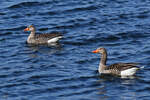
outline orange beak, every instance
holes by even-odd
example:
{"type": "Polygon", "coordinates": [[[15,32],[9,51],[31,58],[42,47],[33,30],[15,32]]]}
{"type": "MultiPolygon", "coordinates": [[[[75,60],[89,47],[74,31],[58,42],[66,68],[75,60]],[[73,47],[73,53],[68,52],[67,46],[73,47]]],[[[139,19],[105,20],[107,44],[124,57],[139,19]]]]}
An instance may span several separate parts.
{"type": "Polygon", "coordinates": [[[96,50],[92,51],[92,53],[98,53],[99,51],[100,50],[96,50]]]}
{"type": "Polygon", "coordinates": [[[24,31],[29,31],[29,28],[25,28],[24,31]]]}

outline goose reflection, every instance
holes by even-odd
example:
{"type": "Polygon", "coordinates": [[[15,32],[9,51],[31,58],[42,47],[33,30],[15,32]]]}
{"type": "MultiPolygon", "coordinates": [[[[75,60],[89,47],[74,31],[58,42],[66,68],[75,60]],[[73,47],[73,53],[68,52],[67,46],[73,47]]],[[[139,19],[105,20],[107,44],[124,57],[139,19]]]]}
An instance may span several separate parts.
{"type": "Polygon", "coordinates": [[[38,53],[43,54],[51,55],[62,50],[62,45],[58,43],[54,43],[56,44],[46,45],[42,45],[38,46],[40,45],[27,44],[27,47],[30,52],[31,50],[30,57],[34,58],[38,56],[38,53]]]}
{"type": "Polygon", "coordinates": [[[110,75],[102,75],[98,76],[99,89],[98,87],[97,91],[98,89],[98,93],[97,93],[100,97],[99,96],[100,100],[105,100],[112,99],[113,95],[115,94],[119,94],[119,96],[118,96],[121,100],[127,98],[127,95],[130,95],[130,99],[136,99],[136,91],[132,91],[131,89],[135,87],[134,86],[137,82],[138,81],[142,78],[135,76],[123,78],[121,78],[117,76],[113,76],[113,77],[110,75]],[[118,90],[119,88],[119,92],[118,90]]]}

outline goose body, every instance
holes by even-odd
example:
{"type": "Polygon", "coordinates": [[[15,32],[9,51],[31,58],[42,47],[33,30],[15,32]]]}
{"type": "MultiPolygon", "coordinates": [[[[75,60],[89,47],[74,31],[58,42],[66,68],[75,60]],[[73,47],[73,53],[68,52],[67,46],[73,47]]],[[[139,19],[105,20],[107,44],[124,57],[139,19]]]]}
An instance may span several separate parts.
{"type": "Polygon", "coordinates": [[[131,76],[135,75],[138,69],[141,69],[136,66],[139,64],[135,63],[116,63],[109,66],[106,66],[107,57],[107,53],[105,48],[99,48],[95,50],[94,49],[93,53],[100,53],[101,54],[101,58],[98,71],[100,72],[98,73],[107,74],[113,74],[121,76],[131,76]]]}
{"type": "Polygon", "coordinates": [[[28,36],[27,43],[34,44],[49,44],[58,42],[62,37],[62,35],[61,34],[56,32],[54,33],[39,34],[36,34],[35,31],[35,27],[32,25],[28,26],[25,30],[24,28],[24,31],[31,31],[30,35],[28,36]]]}

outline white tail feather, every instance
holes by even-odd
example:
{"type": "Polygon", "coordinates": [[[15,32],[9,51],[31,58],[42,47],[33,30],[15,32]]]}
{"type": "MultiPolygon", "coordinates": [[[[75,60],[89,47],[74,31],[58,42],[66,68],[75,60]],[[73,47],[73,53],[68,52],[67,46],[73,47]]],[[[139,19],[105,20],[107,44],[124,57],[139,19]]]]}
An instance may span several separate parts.
{"type": "Polygon", "coordinates": [[[56,42],[61,38],[63,37],[61,36],[53,38],[49,40],[48,39],[48,43],[55,43],[56,42]]]}
{"type": "Polygon", "coordinates": [[[145,67],[143,66],[141,67],[139,68],[142,69],[145,67]]]}
{"type": "Polygon", "coordinates": [[[137,70],[142,69],[145,67],[143,66],[139,68],[135,67],[122,71],[121,72],[121,76],[131,76],[135,74],[137,70]]]}
{"type": "Polygon", "coordinates": [[[121,76],[130,76],[134,75],[139,68],[135,67],[122,71],[121,72],[121,76]]]}

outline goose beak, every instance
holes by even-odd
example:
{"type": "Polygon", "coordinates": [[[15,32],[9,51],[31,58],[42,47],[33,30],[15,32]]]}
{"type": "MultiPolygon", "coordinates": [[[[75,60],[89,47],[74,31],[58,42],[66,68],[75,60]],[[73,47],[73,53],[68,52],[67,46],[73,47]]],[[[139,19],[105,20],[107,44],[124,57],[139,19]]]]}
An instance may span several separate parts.
{"type": "Polygon", "coordinates": [[[93,53],[98,53],[99,51],[98,50],[94,50],[94,51],[91,52],[93,53]]]}
{"type": "Polygon", "coordinates": [[[24,31],[29,31],[29,28],[25,28],[24,31]]]}

